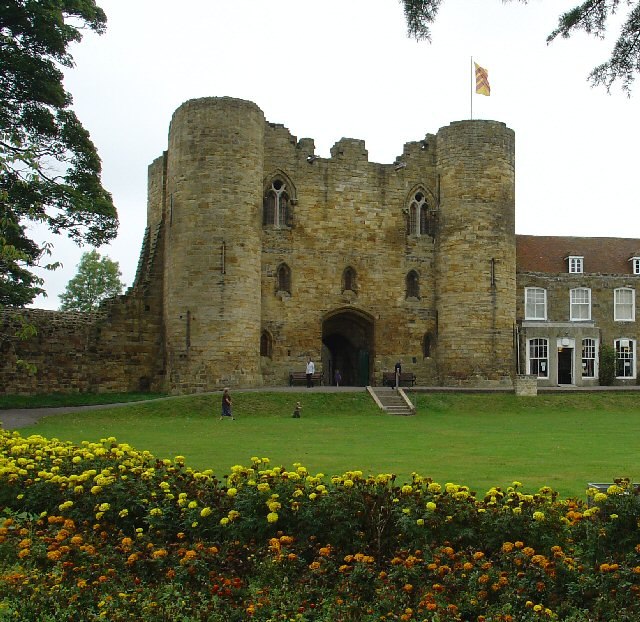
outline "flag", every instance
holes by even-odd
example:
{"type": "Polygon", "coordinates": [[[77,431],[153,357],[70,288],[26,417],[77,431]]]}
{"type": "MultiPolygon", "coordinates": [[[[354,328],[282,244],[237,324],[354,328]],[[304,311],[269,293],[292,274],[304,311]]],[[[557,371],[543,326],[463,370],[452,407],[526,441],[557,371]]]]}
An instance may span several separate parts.
{"type": "Polygon", "coordinates": [[[476,83],[476,93],[488,96],[490,95],[490,87],[488,79],[488,71],[484,68],[474,62],[475,67],[476,83]]]}

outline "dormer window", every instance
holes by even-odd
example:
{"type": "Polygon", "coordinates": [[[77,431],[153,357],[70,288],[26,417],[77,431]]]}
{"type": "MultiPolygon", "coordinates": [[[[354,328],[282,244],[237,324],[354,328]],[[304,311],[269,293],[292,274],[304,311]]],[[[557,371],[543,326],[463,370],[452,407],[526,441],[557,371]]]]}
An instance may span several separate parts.
{"type": "Polygon", "coordinates": [[[570,255],[567,259],[568,259],[568,272],[574,274],[582,274],[584,271],[583,267],[583,263],[584,257],[582,256],[574,256],[570,255]]]}
{"type": "Polygon", "coordinates": [[[630,258],[630,260],[632,264],[632,270],[634,275],[640,275],[640,256],[635,256],[630,258]]]}

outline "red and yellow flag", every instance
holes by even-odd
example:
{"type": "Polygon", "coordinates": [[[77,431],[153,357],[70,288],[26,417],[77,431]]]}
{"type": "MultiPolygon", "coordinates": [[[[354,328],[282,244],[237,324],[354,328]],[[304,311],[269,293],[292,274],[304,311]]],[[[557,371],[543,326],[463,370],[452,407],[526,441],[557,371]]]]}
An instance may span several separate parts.
{"type": "Polygon", "coordinates": [[[475,67],[476,83],[476,93],[488,96],[490,95],[490,87],[488,79],[488,71],[484,68],[474,62],[475,67]]]}

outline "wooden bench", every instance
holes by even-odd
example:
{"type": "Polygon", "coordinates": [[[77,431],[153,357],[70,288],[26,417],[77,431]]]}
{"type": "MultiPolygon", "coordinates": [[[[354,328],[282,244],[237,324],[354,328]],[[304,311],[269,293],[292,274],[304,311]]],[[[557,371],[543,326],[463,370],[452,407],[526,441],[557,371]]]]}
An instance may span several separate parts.
{"type": "MultiPolygon", "coordinates": [[[[400,386],[414,386],[416,379],[415,373],[410,372],[400,372],[399,382],[400,386]]],[[[382,385],[391,387],[395,386],[395,371],[388,371],[382,373],[382,385]]]]}
{"type": "MultiPolygon", "coordinates": [[[[306,372],[289,372],[289,386],[293,386],[294,383],[302,383],[306,384],[306,372]]],[[[323,372],[315,372],[312,376],[312,383],[317,383],[322,385],[323,381],[323,372]]]]}

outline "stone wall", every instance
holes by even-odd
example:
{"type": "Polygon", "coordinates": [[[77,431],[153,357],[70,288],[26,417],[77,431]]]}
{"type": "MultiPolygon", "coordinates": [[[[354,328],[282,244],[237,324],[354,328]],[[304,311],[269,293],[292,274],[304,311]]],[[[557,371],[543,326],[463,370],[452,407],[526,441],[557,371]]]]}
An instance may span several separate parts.
{"type": "Polygon", "coordinates": [[[162,350],[160,336],[159,315],[153,312],[143,299],[123,296],[105,303],[99,312],[91,314],[30,309],[2,311],[0,317],[1,333],[14,334],[19,325],[18,314],[37,328],[37,336],[23,341],[13,339],[3,340],[0,346],[0,394],[36,394],[41,393],[159,391],[164,389],[162,350]],[[29,373],[17,364],[18,358],[36,367],[35,373],[29,373]]]}

